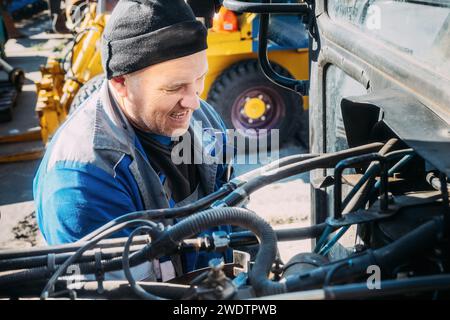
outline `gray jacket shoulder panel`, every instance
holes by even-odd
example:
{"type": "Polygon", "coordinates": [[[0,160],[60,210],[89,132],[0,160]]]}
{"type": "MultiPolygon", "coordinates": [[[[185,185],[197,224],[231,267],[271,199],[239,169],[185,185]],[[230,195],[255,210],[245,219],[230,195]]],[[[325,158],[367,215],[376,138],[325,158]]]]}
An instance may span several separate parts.
{"type": "Polygon", "coordinates": [[[101,89],[88,99],[76,112],[72,114],[60,128],[54,137],[49,148],[51,153],[47,165],[47,171],[51,169],[57,162],[76,162],[86,164],[93,164],[108,173],[114,176],[114,169],[125,153],[130,150],[130,146],[125,145],[123,135],[118,135],[116,126],[107,115],[101,101],[101,89]]]}
{"type": "Polygon", "coordinates": [[[48,152],[51,152],[47,165],[47,170],[50,170],[54,166],[56,162],[63,161],[70,161],[86,163],[90,163],[94,161],[94,156],[91,151],[93,144],[93,130],[88,130],[93,127],[95,112],[95,105],[93,105],[92,101],[88,101],[88,103],[71,115],[58,130],[55,135],[51,140],[48,152]]]}

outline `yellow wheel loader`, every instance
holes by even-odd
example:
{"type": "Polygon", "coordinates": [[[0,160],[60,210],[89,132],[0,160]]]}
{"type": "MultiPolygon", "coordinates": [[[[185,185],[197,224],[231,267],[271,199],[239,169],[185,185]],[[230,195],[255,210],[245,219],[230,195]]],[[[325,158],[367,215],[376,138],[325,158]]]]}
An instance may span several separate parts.
{"type": "MultiPolygon", "coordinates": [[[[209,71],[205,81],[205,89],[201,97],[211,103],[221,115],[228,127],[237,129],[249,139],[256,137],[261,129],[266,129],[270,135],[272,129],[279,129],[281,143],[296,133],[307,145],[307,117],[308,97],[301,98],[291,91],[278,87],[266,78],[259,68],[257,61],[259,15],[252,13],[237,14],[222,7],[214,17],[208,36],[208,55],[209,71]]],[[[40,121],[42,137],[44,144],[49,140],[71,111],[80,105],[102,81],[102,70],[99,44],[105,24],[116,2],[109,0],[100,0],[96,2],[87,2],[70,0],[66,2],[66,27],[73,31],[75,35],[65,55],[58,58],[49,58],[46,65],[41,68],[42,80],[37,83],[38,100],[36,108],[40,121]]],[[[275,16],[271,21],[271,41],[268,48],[270,60],[278,73],[299,79],[308,79],[308,37],[300,18],[291,16],[275,16]],[[286,37],[286,30],[292,30],[298,37],[286,37]],[[299,40],[292,42],[294,38],[299,40]]]]}

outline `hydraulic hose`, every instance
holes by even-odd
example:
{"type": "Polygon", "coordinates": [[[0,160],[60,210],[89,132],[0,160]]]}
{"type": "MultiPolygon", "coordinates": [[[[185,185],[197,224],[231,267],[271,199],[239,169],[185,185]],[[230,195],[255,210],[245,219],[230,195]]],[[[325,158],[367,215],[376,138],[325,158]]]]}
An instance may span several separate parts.
{"type": "MultiPolygon", "coordinates": [[[[151,235],[157,237],[160,231],[158,225],[150,221],[142,220],[131,220],[118,225],[100,234],[85,244],[73,255],[57,268],[56,272],[52,275],[47,284],[43,290],[41,295],[41,299],[46,299],[52,289],[54,284],[57,280],[65,271],[69,265],[77,261],[82,255],[86,251],[92,248],[101,240],[123,229],[131,227],[135,225],[148,225],[153,231],[151,235]]],[[[141,257],[142,250],[135,254],[135,256],[141,257]]]]}
{"type": "MultiPolygon", "coordinates": [[[[0,293],[3,293],[2,289],[7,289],[8,286],[18,285],[22,283],[34,281],[40,281],[45,280],[46,282],[55,271],[63,265],[55,265],[55,270],[50,270],[47,266],[28,269],[13,272],[0,276],[0,293]]],[[[122,257],[118,257],[110,260],[102,260],[102,268],[103,272],[108,272],[118,270],[122,268],[122,257]]],[[[81,274],[94,274],[99,269],[95,262],[90,262],[78,263],[74,262],[69,264],[77,267],[80,271],[81,274]]],[[[143,248],[130,257],[130,266],[133,267],[146,261],[147,261],[143,248]]],[[[66,269],[65,265],[63,269],[66,269]]]]}
{"type": "MultiPolygon", "coordinates": [[[[135,297],[134,293],[126,280],[107,280],[102,282],[103,291],[99,294],[97,281],[88,281],[80,283],[80,287],[76,289],[77,298],[86,299],[111,299],[116,300],[131,299],[135,297]]],[[[138,284],[145,290],[155,295],[169,299],[181,300],[186,293],[190,289],[190,285],[184,285],[160,282],[139,281],[138,284]]],[[[24,298],[29,297],[33,298],[40,294],[42,286],[45,285],[45,280],[22,283],[18,285],[0,289],[0,297],[10,298],[13,297],[17,297],[24,298]]],[[[56,284],[61,290],[65,288],[65,283],[59,282],[56,284]]]]}
{"type": "Polygon", "coordinates": [[[351,267],[336,269],[333,279],[338,282],[348,281],[359,277],[365,274],[368,266],[373,265],[378,265],[384,274],[389,274],[399,265],[407,261],[412,257],[422,253],[431,247],[442,237],[443,227],[443,222],[442,218],[435,218],[423,224],[414,230],[403,236],[396,241],[381,248],[374,250],[368,250],[356,256],[334,262],[320,267],[305,273],[288,276],[285,281],[288,292],[313,289],[322,287],[327,276],[336,266],[344,263],[351,262],[351,267]]]}
{"type": "MultiPolygon", "coordinates": [[[[163,233],[161,237],[153,243],[138,251],[130,257],[130,266],[134,266],[145,261],[161,256],[177,247],[182,240],[211,227],[228,224],[240,226],[251,231],[260,241],[260,247],[256,257],[255,266],[248,277],[258,295],[273,294],[285,292],[284,285],[270,281],[267,277],[277,253],[276,235],[268,223],[249,210],[241,208],[218,208],[207,210],[194,215],[187,219],[181,221],[163,233]]],[[[45,267],[39,267],[0,276],[0,287],[27,281],[41,280],[49,277],[49,269],[45,267]]],[[[70,264],[77,263],[83,252],[93,247],[99,236],[84,245],[84,249],[73,255],[60,266],[56,266],[60,272],[54,273],[43,292],[41,296],[46,297],[46,293],[50,287],[70,264]]],[[[122,269],[123,259],[119,257],[103,263],[104,272],[122,269]]],[[[97,268],[94,262],[77,264],[82,274],[93,274],[97,268]]],[[[137,221],[130,221],[105,232],[102,236],[106,236],[124,227],[129,227],[130,222],[136,225],[137,221]]]]}
{"type": "Polygon", "coordinates": [[[166,300],[163,297],[150,293],[145,290],[137,283],[132,274],[130,268],[129,258],[130,246],[133,240],[134,236],[143,231],[144,230],[148,231],[149,233],[152,232],[152,228],[148,226],[142,226],[135,229],[130,235],[125,245],[123,254],[122,263],[124,273],[134,293],[138,296],[144,299],[155,300],[166,300]]]}
{"type": "MultiPolygon", "coordinates": [[[[34,268],[47,266],[49,259],[53,259],[56,266],[61,264],[74,254],[74,252],[65,252],[56,254],[50,253],[46,255],[33,256],[29,257],[13,258],[0,260],[0,271],[34,268]],[[49,258],[50,254],[54,257],[49,258]]],[[[97,249],[85,252],[77,261],[77,263],[91,262],[96,261],[96,252],[98,252],[101,260],[110,260],[119,257],[123,254],[123,247],[99,250],[98,246],[97,249]]],[[[142,245],[133,245],[131,248],[131,252],[135,252],[143,248],[145,246],[141,244],[142,245]]]]}
{"type": "Polygon", "coordinates": [[[281,293],[286,291],[285,283],[273,282],[268,279],[268,276],[277,253],[277,241],[276,234],[268,223],[248,209],[232,207],[234,208],[218,208],[206,210],[190,217],[176,224],[166,232],[150,246],[150,251],[147,256],[151,259],[163,255],[167,249],[177,247],[182,240],[190,237],[204,230],[215,226],[226,225],[234,225],[242,227],[249,230],[255,234],[260,241],[259,249],[255,259],[255,263],[249,274],[250,283],[258,296],[281,293]]]}
{"type": "MultiPolygon", "coordinates": [[[[97,299],[99,298],[116,299],[121,299],[133,297],[134,294],[129,286],[127,281],[104,281],[103,283],[104,291],[100,296],[97,291],[98,283],[93,281],[84,283],[81,289],[77,290],[77,297],[97,299]]],[[[174,299],[181,300],[186,293],[191,288],[187,285],[183,285],[167,283],[144,281],[146,282],[137,282],[144,290],[158,296],[168,299],[174,299]]]]}
{"type": "MultiPolygon", "coordinates": [[[[312,154],[289,156],[244,175],[243,179],[247,179],[257,173],[267,171],[265,174],[252,178],[241,187],[245,187],[249,183],[249,192],[245,192],[244,194],[250,193],[255,184],[258,185],[262,177],[268,177],[264,183],[256,188],[257,189],[263,186],[290,176],[310,170],[314,168],[315,163],[312,164],[308,162],[317,159],[321,159],[318,164],[327,163],[334,160],[333,164],[346,157],[376,150],[382,147],[382,143],[374,143],[346,150],[329,155],[318,156],[317,154],[312,154]],[[272,172],[279,172],[280,178],[277,178],[270,174],[272,172]],[[269,181],[271,176],[274,181],[269,181]],[[296,170],[300,172],[295,173],[296,170]]],[[[242,193],[238,190],[233,196],[233,191],[238,183],[243,183],[239,178],[231,180],[233,181],[225,185],[217,191],[191,204],[178,208],[170,208],[150,210],[134,212],[124,215],[108,223],[86,236],[82,238],[79,242],[90,240],[98,234],[119,223],[134,219],[146,219],[150,220],[164,218],[166,219],[187,216],[204,208],[214,202],[228,195],[233,199],[237,197],[242,200],[242,193]]]]}
{"type": "Polygon", "coordinates": [[[193,203],[180,207],[138,211],[129,213],[119,217],[111,221],[87,235],[77,242],[81,242],[90,240],[102,232],[120,223],[131,220],[138,219],[145,219],[149,220],[156,219],[181,217],[186,216],[206,208],[212,203],[220,199],[231,192],[234,188],[233,183],[227,183],[216,191],[204,197],[193,203]]]}
{"type": "MultiPolygon", "coordinates": [[[[376,162],[371,162],[362,178],[358,182],[356,186],[351,190],[344,200],[342,206],[344,209],[343,213],[345,214],[356,210],[362,207],[365,203],[364,199],[369,193],[371,188],[375,181],[375,175],[379,168],[376,162]]],[[[323,233],[318,241],[314,250],[315,254],[319,252],[331,233],[337,229],[330,226],[325,228],[323,233]]],[[[380,149],[378,153],[383,156],[392,149],[398,140],[394,138],[386,142],[386,144],[380,149]]],[[[345,229],[342,234],[346,232],[345,229]]]]}
{"type": "Polygon", "coordinates": [[[167,208],[132,212],[119,217],[109,222],[103,226],[87,235],[78,241],[79,242],[87,241],[111,227],[123,222],[135,219],[146,219],[150,220],[159,219],[167,219],[184,217],[206,208],[214,202],[219,200],[234,190],[238,186],[245,183],[249,179],[263,172],[265,172],[282,167],[308,159],[314,158],[318,156],[318,154],[302,154],[300,155],[296,155],[288,156],[246,173],[241,176],[231,180],[230,183],[225,184],[217,191],[204,197],[193,203],[177,208],[167,208]]]}
{"type": "MultiPolygon", "coordinates": [[[[14,258],[0,260],[0,271],[35,268],[48,266],[48,255],[54,253],[49,253],[37,256],[14,258]]],[[[326,223],[320,224],[302,228],[295,228],[275,230],[278,241],[290,241],[308,239],[316,237],[322,233],[326,227],[326,223]]],[[[235,232],[230,234],[230,247],[236,247],[246,245],[259,244],[257,237],[250,231],[235,232]]],[[[123,244],[119,247],[115,248],[108,248],[101,250],[101,259],[108,261],[123,255],[123,244]]],[[[137,236],[138,240],[133,240],[133,245],[130,250],[132,253],[142,249],[147,242],[147,236],[137,236]]],[[[91,250],[85,252],[77,261],[78,264],[95,261],[95,251],[91,250]]],[[[68,252],[60,253],[55,254],[54,259],[56,265],[60,265],[71,256],[75,253],[72,251],[68,252]]],[[[124,244],[126,242],[122,240],[116,243],[124,244]]],[[[82,267],[84,271],[89,268],[82,267]]],[[[96,245],[96,250],[100,248],[96,245]]]]}
{"type": "Polygon", "coordinates": [[[324,288],[326,299],[355,299],[381,297],[403,294],[409,294],[412,292],[417,292],[443,290],[450,290],[450,275],[446,274],[441,275],[415,277],[406,279],[390,280],[381,281],[380,286],[383,290],[371,290],[367,288],[367,283],[345,285],[328,287],[324,288]]]}
{"type": "Polygon", "coordinates": [[[320,289],[304,291],[300,291],[265,297],[254,299],[257,300],[261,299],[270,300],[324,300],[347,299],[362,299],[383,297],[395,295],[407,294],[430,291],[445,290],[450,290],[450,274],[439,274],[441,275],[424,276],[402,279],[380,281],[380,286],[382,290],[372,290],[368,288],[366,282],[360,283],[331,286],[320,289]]]}
{"type": "Polygon", "coordinates": [[[318,157],[320,154],[309,153],[311,154],[298,154],[287,156],[275,161],[261,167],[248,172],[236,178],[237,181],[241,182],[246,182],[250,179],[260,175],[266,172],[281,168],[291,164],[318,157]]]}
{"type": "MultiPolygon", "coordinates": [[[[60,245],[56,245],[41,247],[37,247],[17,249],[9,249],[0,251],[0,261],[8,259],[21,258],[37,256],[41,256],[51,254],[69,253],[73,253],[79,249],[84,243],[75,242],[77,243],[69,243],[60,245]]],[[[104,239],[97,243],[96,248],[106,249],[113,248],[123,247],[127,239],[127,237],[104,239]]],[[[134,244],[136,245],[148,243],[148,236],[139,236],[135,238],[134,244]]]]}
{"type": "Polygon", "coordinates": [[[257,177],[251,179],[245,184],[235,190],[225,197],[220,202],[227,206],[234,206],[238,204],[248,197],[248,195],[265,186],[274,182],[308,171],[315,169],[334,167],[338,162],[346,158],[371,152],[377,151],[384,145],[381,143],[373,143],[340,151],[335,153],[327,154],[302,161],[284,166],[280,168],[269,171],[257,177]]]}

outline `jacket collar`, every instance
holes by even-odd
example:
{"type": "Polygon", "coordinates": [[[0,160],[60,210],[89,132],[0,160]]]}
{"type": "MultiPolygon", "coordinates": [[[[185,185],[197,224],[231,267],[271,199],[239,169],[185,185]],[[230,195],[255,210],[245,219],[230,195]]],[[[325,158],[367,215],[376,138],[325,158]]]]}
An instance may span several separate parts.
{"type": "Polygon", "coordinates": [[[134,144],[135,134],[131,125],[120,108],[116,104],[109,87],[108,81],[105,79],[98,93],[98,98],[96,102],[94,133],[94,148],[99,149],[106,149],[113,150],[129,154],[134,144]]]}

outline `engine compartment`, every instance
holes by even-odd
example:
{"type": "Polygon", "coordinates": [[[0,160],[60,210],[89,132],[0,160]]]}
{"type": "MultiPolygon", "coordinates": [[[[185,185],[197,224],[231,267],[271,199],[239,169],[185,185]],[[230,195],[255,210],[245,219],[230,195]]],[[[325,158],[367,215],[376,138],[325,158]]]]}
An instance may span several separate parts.
{"type": "Polygon", "coordinates": [[[33,298],[50,299],[68,298],[221,300],[226,299],[360,299],[384,297],[440,299],[448,298],[450,284],[448,239],[450,228],[448,177],[437,170],[420,170],[426,168],[424,159],[397,138],[390,138],[385,143],[375,142],[328,154],[304,154],[285,157],[232,180],[217,191],[191,204],[178,208],[133,212],[115,219],[77,242],[65,245],[0,251],[0,298],[33,298]],[[334,212],[326,221],[306,228],[295,228],[274,231],[270,225],[255,213],[245,208],[246,199],[255,191],[271,183],[308,171],[334,167],[334,174],[324,180],[323,187],[333,187],[334,212]],[[220,258],[210,259],[208,268],[196,270],[166,282],[135,281],[131,268],[145,262],[180,253],[207,251],[223,252],[233,249],[233,263],[226,263],[220,258]],[[278,241],[291,241],[301,239],[316,239],[313,252],[300,252],[289,261],[281,262],[277,247],[278,241]],[[339,241],[351,226],[356,227],[357,236],[353,245],[344,247],[339,241]],[[220,231],[197,236],[209,228],[223,225],[231,225],[239,228],[230,233],[220,231]],[[128,238],[107,239],[123,228],[133,230],[128,238]],[[110,280],[106,274],[119,270],[123,271],[125,280],[110,280]],[[166,226],[160,221],[171,218],[183,218],[173,226],[166,226]],[[347,192],[343,198],[343,184],[347,192]]]}

